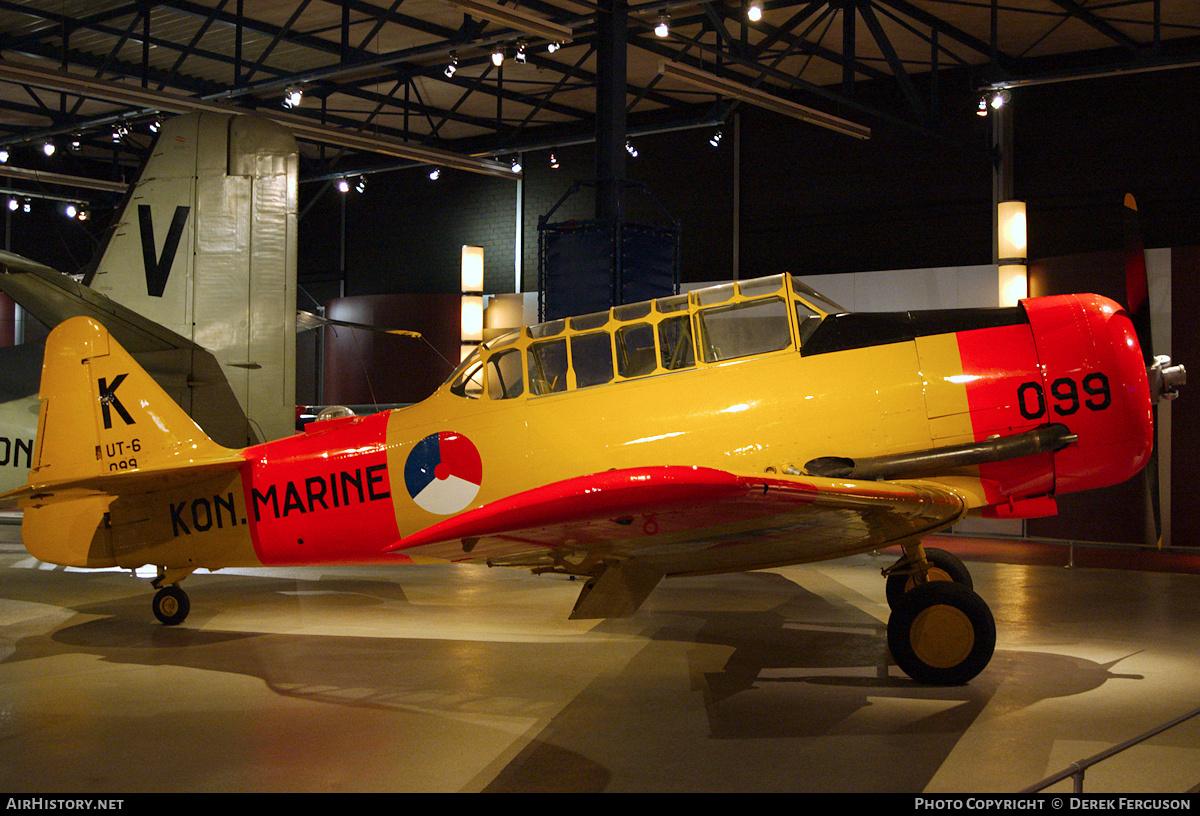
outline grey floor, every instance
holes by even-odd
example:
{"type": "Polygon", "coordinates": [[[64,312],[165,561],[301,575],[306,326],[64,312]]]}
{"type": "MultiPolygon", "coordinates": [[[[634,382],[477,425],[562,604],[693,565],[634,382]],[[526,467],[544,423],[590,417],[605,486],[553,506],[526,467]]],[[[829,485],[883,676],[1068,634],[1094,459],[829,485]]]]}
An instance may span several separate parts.
{"type": "MultiPolygon", "coordinates": [[[[193,612],[184,627],[167,629],[152,621],[148,582],[125,573],[73,571],[37,564],[20,548],[18,527],[0,524],[0,786],[7,792],[300,791],[785,791],[1016,792],[1071,764],[1200,707],[1196,626],[1200,618],[1200,575],[971,561],[976,587],[993,608],[1000,636],[990,667],[967,687],[940,689],[917,686],[889,665],[884,625],[888,615],[879,571],[892,556],[870,555],[761,573],[668,580],[632,619],[580,623],[566,619],[580,585],[558,577],[470,567],[320,569],[204,574],[187,579],[193,612]]],[[[1085,792],[1182,793],[1200,783],[1200,717],[1089,771],[1085,792]]]]}

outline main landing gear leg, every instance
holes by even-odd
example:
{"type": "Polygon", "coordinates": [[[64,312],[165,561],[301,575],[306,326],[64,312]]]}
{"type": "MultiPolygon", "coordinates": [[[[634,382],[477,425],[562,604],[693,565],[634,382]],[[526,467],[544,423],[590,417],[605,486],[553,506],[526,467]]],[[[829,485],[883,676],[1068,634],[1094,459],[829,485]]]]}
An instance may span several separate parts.
{"type": "Polygon", "coordinates": [[[888,644],[896,664],[914,680],[932,685],[958,685],[968,682],[986,667],[994,651],[996,634],[994,619],[987,605],[973,590],[969,573],[959,559],[946,551],[922,547],[919,540],[903,543],[904,555],[897,564],[886,570],[888,602],[892,609],[888,624],[888,644]]]}
{"type": "Polygon", "coordinates": [[[155,616],[163,625],[172,626],[181,624],[190,613],[190,602],[187,594],[178,584],[193,571],[189,570],[163,570],[151,584],[158,590],[152,601],[152,610],[155,616]]]}

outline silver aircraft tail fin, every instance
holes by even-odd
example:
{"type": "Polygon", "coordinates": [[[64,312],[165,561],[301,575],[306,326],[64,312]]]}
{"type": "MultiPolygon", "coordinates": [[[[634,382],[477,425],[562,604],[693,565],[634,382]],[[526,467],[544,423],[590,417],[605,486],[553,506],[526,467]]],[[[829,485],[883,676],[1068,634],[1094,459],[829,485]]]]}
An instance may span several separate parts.
{"type": "Polygon", "coordinates": [[[0,288],[51,328],[71,316],[89,315],[107,327],[212,438],[229,447],[241,447],[295,432],[295,318],[298,150],[294,137],[282,126],[252,115],[201,113],[178,116],[165,122],[138,182],[131,189],[98,259],[80,286],[71,279],[13,256],[3,258],[0,288]]]}

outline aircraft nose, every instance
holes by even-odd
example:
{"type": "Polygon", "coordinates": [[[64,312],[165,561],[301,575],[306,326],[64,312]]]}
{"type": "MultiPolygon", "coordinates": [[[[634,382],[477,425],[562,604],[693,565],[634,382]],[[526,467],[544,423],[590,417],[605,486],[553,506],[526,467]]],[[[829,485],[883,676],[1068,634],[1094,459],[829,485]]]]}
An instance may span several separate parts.
{"type": "MultiPolygon", "coordinates": [[[[1146,366],[1133,324],[1124,309],[1113,300],[1093,295],[1072,295],[1026,301],[1045,384],[1047,412],[1053,420],[1066,425],[1079,441],[1055,455],[1055,491],[1064,493],[1116,484],[1135,475],[1148,463],[1153,447],[1153,418],[1150,386],[1146,366]],[[1042,306],[1028,307],[1039,300],[1047,301],[1042,306]]],[[[1177,381],[1178,372],[1169,373],[1170,381],[1177,381]]]]}

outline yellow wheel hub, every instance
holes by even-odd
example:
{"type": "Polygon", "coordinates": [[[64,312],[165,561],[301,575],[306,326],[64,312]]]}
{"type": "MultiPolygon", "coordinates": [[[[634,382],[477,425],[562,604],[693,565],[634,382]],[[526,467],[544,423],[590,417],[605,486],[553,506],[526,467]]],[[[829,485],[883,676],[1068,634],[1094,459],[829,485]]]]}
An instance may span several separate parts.
{"type": "Polygon", "coordinates": [[[975,639],[974,627],[965,612],[946,604],[936,604],[918,614],[911,627],[910,640],[915,655],[925,664],[934,668],[949,668],[959,665],[967,659],[974,647],[975,639]]]}
{"type": "MultiPolygon", "coordinates": [[[[953,581],[948,572],[941,568],[931,567],[926,574],[926,581],[953,581]]],[[[917,584],[916,575],[910,576],[905,586],[905,591],[911,591],[917,584]]]]}

